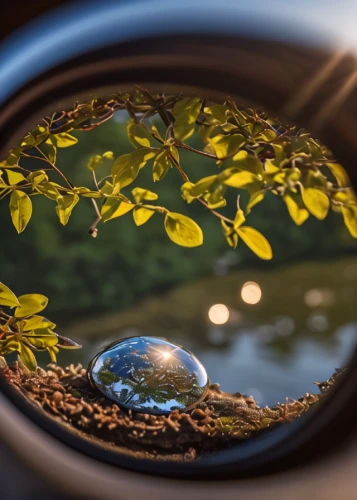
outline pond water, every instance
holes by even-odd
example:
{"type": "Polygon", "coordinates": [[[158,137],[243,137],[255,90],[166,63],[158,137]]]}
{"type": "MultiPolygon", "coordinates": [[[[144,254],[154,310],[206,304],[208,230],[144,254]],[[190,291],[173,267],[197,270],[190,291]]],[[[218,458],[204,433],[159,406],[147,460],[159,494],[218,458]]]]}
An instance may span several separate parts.
{"type": "Polygon", "coordinates": [[[59,353],[59,362],[63,364],[80,362],[85,366],[100,350],[111,342],[135,335],[150,335],[163,337],[180,344],[194,353],[205,367],[212,383],[219,383],[223,390],[251,395],[263,406],[285,401],[286,397],[297,399],[307,392],[315,393],[319,392],[314,382],[321,382],[329,378],[336,369],[346,364],[354,349],[357,337],[357,327],[355,302],[357,279],[357,260],[354,256],[328,261],[318,262],[309,261],[283,268],[264,271],[235,271],[223,276],[216,276],[200,280],[177,287],[164,294],[153,295],[140,302],[134,307],[77,321],[68,325],[60,332],[82,343],[83,347],[80,351],[64,352],[59,353]]]}

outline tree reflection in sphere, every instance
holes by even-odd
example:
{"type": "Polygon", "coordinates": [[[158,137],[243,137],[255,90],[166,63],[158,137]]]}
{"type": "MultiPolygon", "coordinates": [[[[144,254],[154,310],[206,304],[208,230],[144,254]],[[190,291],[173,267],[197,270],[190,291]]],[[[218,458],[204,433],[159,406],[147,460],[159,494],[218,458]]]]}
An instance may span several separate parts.
{"type": "Polygon", "coordinates": [[[92,385],[96,388],[105,396],[125,408],[146,413],[157,414],[168,414],[174,410],[186,410],[193,407],[204,398],[207,392],[209,381],[205,369],[195,356],[190,352],[177,345],[170,342],[165,339],[145,336],[128,338],[110,345],[95,357],[89,367],[89,375],[92,385]]]}

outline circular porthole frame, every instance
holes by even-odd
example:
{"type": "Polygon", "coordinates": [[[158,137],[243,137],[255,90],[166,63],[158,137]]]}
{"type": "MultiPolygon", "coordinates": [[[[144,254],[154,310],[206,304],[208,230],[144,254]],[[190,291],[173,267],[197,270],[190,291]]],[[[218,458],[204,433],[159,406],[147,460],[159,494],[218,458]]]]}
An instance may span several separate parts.
{"type": "MultiPolygon", "coordinates": [[[[104,94],[119,87],[125,89],[138,82],[151,89],[178,90],[217,97],[228,94],[241,101],[260,106],[288,120],[301,124],[316,134],[335,154],[348,171],[353,185],[357,188],[357,172],[353,164],[357,149],[351,129],[357,130],[357,116],[353,116],[353,106],[357,109],[357,91],[354,85],[355,56],[347,51],[341,53],[314,43],[310,45],[298,38],[294,41],[251,34],[243,33],[239,30],[223,35],[220,27],[208,34],[206,29],[202,30],[197,20],[196,29],[177,26],[175,33],[161,33],[158,25],[151,34],[132,33],[126,39],[112,40],[71,55],[65,60],[51,63],[50,54],[47,67],[9,91],[0,109],[0,152],[5,151],[15,136],[25,131],[34,119],[42,116],[58,102],[70,102],[73,97],[89,93],[104,94]],[[343,82],[351,82],[342,94],[343,82]],[[306,92],[312,85],[314,89],[313,93],[306,92]],[[324,79],[318,78],[322,71],[324,79]]],[[[132,460],[125,455],[111,454],[109,450],[101,451],[79,439],[69,439],[65,432],[43,419],[2,383],[0,401],[8,415],[19,410],[30,418],[29,429],[35,422],[45,431],[38,434],[40,442],[39,450],[53,443],[53,436],[60,440],[67,452],[73,447],[72,467],[82,471],[86,460],[98,460],[132,470],[173,478],[210,481],[250,478],[277,472],[308,463],[334,451],[353,435],[357,414],[357,389],[354,383],[357,372],[357,355],[355,354],[343,379],[325,402],[298,421],[219,455],[207,457],[188,465],[163,462],[156,463],[132,460]]],[[[5,441],[11,442],[10,427],[6,432],[0,427],[0,433],[5,441]]],[[[12,422],[21,422],[26,427],[26,421],[19,414],[12,422]]],[[[65,43],[71,44],[70,32],[65,43]]],[[[5,417],[5,421],[11,426],[11,419],[5,417]]],[[[21,433],[24,440],[26,445],[26,433],[21,433]]]]}

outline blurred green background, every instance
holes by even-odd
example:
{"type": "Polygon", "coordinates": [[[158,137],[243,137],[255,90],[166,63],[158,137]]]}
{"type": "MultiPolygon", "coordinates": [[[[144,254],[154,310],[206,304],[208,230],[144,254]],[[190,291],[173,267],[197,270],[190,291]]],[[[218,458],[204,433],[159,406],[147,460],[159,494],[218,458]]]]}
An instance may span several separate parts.
{"type": "MultiPolygon", "coordinates": [[[[322,222],[310,217],[302,227],[297,227],[290,218],[283,202],[273,195],[269,196],[248,215],[247,223],[261,231],[272,245],[274,257],[271,262],[260,261],[243,243],[231,251],[223,237],[220,222],[198,203],[187,205],[180,197],[181,178],[177,171],[171,169],[163,181],[153,184],[150,162],[141,172],[134,185],[151,189],[159,194],[159,204],[192,217],[203,229],[205,241],[203,246],[192,249],[179,247],[169,240],[164,230],[162,216],[158,213],[144,226],[136,227],[130,214],[99,225],[98,238],[88,236],[88,228],[96,218],[91,201],[83,198],[75,208],[67,227],[60,226],[53,201],[40,196],[33,198],[33,218],[24,233],[18,236],[12,225],[6,199],[0,203],[2,238],[1,263],[1,280],[18,294],[41,292],[50,298],[47,316],[58,324],[58,332],[84,343],[83,351],[59,354],[59,363],[80,361],[85,365],[100,346],[121,337],[139,333],[165,336],[192,348],[204,363],[212,380],[221,383],[223,389],[242,392],[250,390],[263,403],[271,403],[286,396],[299,397],[302,391],[313,391],[312,381],[331,375],[336,367],[343,364],[354,343],[355,293],[357,281],[357,244],[348,233],[339,214],[332,213],[322,222]],[[263,296],[257,305],[245,304],[240,295],[241,287],[249,280],[258,283],[263,296]],[[216,303],[227,305],[229,317],[224,325],[214,325],[208,318],[209,308],[216,303]],[[347,325],[349,333],[341,341],[341,328],[347,325]]],[[[86,167],[89,157],[112,149],[116,157],[133,149],[126,136],[126,114],[120,111],[114,118],[92,131],[74,133],[80,140],[76,146],[59,150],[58,166],[76,186],[93,186],[92,174],[86,167]]],[[[193,181],[217,171],[214,161],[184,150],[181,154],[182,166],[193,181]]],[[[225,210],[232,216],[236,202],[233,188],[225,210]]],[[[110,174],[110,164],[98,169],[98,178],[110,174]]],[[[191,146],[202,147],[199,136],[191,138],[191,146]]],[[[240,203],[244,207],[246,200],[244,191],[240,203]]]]}

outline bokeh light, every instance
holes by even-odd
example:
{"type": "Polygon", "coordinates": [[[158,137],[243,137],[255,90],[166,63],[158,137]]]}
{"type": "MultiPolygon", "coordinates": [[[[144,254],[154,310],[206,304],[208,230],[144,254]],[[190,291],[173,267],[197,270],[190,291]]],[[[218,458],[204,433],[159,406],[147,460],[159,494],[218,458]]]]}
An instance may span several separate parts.
{"type": "Polygon", "coordinates": [[[258,303],[261,299],[262,295],[262,291],[258,283],[252,282],[247,282],[242,286],[241,293],[241,297],[244,302],[248,304],[254,305],[258,303]]]}
{"type": "Polygon", "coordinates": [[[226,323],[228,321],[230,314],[229,310],[227,306],[223,304],[216,304],[212,306],[211,306],[208,312],[208,316],[211,322],[217,325],[222,325],[226,323]]]}

